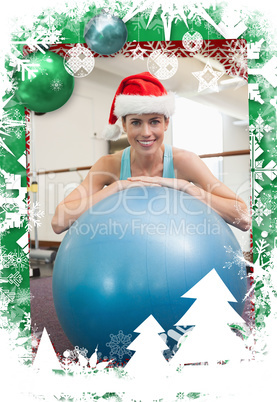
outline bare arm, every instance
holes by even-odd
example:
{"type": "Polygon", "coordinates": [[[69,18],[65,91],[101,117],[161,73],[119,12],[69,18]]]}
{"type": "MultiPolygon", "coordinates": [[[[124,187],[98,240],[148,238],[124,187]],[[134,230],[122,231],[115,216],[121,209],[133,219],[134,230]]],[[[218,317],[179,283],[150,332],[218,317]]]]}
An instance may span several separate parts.
{"type": "Polygon", "coordinates": [[[69,228],[73,222],[79,218],[85,211],[98,202],[117,191],[113,183],[116,181],[116,176],[109,171],[110,167],[106,157],[104,157],[99,159],[91,169],[82,183],[75,189],[61,202],[57,206],[52,222],[52,227],[55,233],[61,233],[69,228]]]}
{"type": "Polygon", "coordinates": [[[173,165],[177,168],[177,179],[170,179],[159,177],[152,178],[150,177],[145,177],[129,178],[130,181],[138,180],[146,182],[154,182],[160,185],[174,188],[185,192],[197,198],[208,205],[214,210],[228,223],[244,231],[249,230],[251,222],[245,202],[231,190],[214,176],[202,160],[196,155],[189,152],[184,153],[180,152],[173,165]]]}
{"type": "Polygon", "coordinates": [[[86,211],[95,204],[111,195],[127,188],[145,185],[153,185],[150,183],[146,184],[139,181],[133,183],[127,180],[118,180],[117,174],[112,173],[118,169],[111,156],[106,156],[101,158],[100,158],[90,170],[83,182],[75,189],[61,202],[57,206],[52,222],[52,227],[55,233],[59,234],[66,230],[86,211]]]}

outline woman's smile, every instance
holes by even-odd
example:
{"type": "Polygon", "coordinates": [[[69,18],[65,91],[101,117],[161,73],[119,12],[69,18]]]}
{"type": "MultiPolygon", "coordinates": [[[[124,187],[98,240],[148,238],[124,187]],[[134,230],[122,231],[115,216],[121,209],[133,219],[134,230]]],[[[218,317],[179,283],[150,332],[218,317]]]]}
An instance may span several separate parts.
{"type": "Polygon", "coordinates": [[[143,147],[149,147],[154,144],[155,140],[156,141],[155,139],[150,139],[152,140],[137,140],[138,143],[143,147]]]}

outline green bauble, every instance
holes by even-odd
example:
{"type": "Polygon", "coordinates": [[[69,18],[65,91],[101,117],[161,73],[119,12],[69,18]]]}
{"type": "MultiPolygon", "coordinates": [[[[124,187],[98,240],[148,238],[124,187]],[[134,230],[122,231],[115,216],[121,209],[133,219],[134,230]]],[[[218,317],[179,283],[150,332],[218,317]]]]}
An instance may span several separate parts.
{"type": "Polygon", "coordinates": [[[22,78],[22,72],[15,72],[15,78],[18,88],[15,95],[18,101],[27,108],[35,112],[44,113],[56,110],[65,104],[72,94],[74,87],[74,77],[67,72],[64,66],[64,58],[57,54],[47,50],[46,53],[36,52],[27,56],[26,59],[29,59],[31,64],[37,64],[37,66],[33,68],[30,64],[30,69],[38,71],[35,73],[35,77],[29,77],[25,74],[24,81],[22,78]]]}

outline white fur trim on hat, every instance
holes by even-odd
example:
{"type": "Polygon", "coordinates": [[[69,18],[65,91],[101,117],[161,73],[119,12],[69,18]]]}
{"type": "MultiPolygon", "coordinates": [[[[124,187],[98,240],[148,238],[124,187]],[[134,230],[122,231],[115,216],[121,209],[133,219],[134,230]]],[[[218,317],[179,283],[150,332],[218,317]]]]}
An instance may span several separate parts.
{"type": "Polygon", "coordinates": [[[167,117],[171,116],[174,112],[175,106],[175,96],[173,92],[168,92],[168,94],[160,96],[155,96],[127,95],[121,94],[116,97],[115,105],[114,114],[117,118],[131,114],[146,114],[155,113],[163,115],[167,117]]]}
{"type": "Polygon", "coordinates": [[[115,124],[114,125],[110,124],[103,130],[102,136],[104,139],[109,140],[115,141],[119,139],[121,136],[122,132],[120,126],[119,126],[115,124]]]}

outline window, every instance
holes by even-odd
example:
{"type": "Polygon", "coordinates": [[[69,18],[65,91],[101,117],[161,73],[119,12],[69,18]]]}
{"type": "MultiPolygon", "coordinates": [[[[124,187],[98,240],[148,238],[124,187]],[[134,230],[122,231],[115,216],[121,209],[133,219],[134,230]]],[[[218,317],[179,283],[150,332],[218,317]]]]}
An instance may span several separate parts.
{"type": "MultiPolygon", "coordinates": [[[[172,138],[173,146],[191,151],[199,155],[219,153],[223,151],[223,132],[222,117],[220,113],[215,109],[188,99],[181,97],[176,97],[176,111],[172,118],[172,138]]],[[[222,157],[218,158],[204,158],[203,160],[216,177],[221,180],[222,172],[222,157]]]]}

